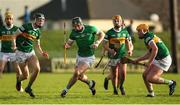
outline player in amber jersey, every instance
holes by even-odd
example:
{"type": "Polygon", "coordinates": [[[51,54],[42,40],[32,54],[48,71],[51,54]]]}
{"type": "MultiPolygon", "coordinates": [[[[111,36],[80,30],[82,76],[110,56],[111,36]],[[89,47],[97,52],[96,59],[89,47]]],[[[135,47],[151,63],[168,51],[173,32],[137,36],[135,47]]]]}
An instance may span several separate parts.
{"type": "Polygon", "coordinates": [[[70,48],[74,41],[77,45],[78,46],[78,50],[76,62],[75,70],[73,75],[68,84],[65,88],[61,93],[61,97],[65,97],[65,96],[70,88],[79,80],[87,84],[92,93],[92,95],[94,95],[96,94],[95,85],[95,81],[93,80],[88,80],[87,75],[86,77],[85,73],[90,66],[92,65],[95,60],[94,52],[95,50],[99,45],[103,39],[104,38],[104,34],[103,32],[98,30],[96,27],[88,25],[83,24],[83,23],[80,17],[76,17],[72,19],[72,25],[74,29],[72,31],[70,35],[69,39],[65,44],[65,48],[70,48]],[[95,42],[95,36],[98,35],[98,38],[95,42]]]}
{"type": "Polygon", "coordinates": [[[144,42],[148,50],[146,54],[136,59],[135,62],[138,62],[149,59],[148,60],[147,67],[143,74],[143,79],[145,84],[148,91],[148,97],[154,97],[155,95],[154,93],[152,84],[167,84],[169,87],[169,95],[173,95],[174,91],[175,91],[176,83],[174,80],[170,80],[162,78],[161,76],[163,73],[164,72],[168,71],[169,68],[171,64],[172,60],[168,49],[161,39],[153,33],[151,32],[149,32],[149,26],[145,24],[141,24],[137,26],[136,30],[138,31],[138,35],[139,39],[144,39],[144,42]]]}
{"type": "Polygon", "coordinates": [[[33,71],[30,78],[28,85],[25,89],[25,92],[29,94],[31,97],[35,97],[34,93],[33,92],[31,87],[34,82],[40,71],[40,67],[38,59],[36,55],[35,54],[33,47],[33,43],[35,42],[37,48],[40,54],[45,57],[48,58],[48,53],[42,50],[40,43],[40,33],[41,35],[40,29],[44,24],[45,20],[45,16],[41,13],[36,13],[34,17],[35,18],[35,22],[34,23],[30,23],[22,25],[22,27],[20,27],[17,33],[16,43],[17,47],[17,53],[16,51],[17,61],[22,69],[22,74],[18,80],[20,82],[28,78],[29,76],[28,64],[32,66],[33,71]]]}
{"type": "Polygon", "coordinates": [[[121,58],[125,57],[127,55],[131,56],[132,54],[133,46],[131,40],[131,39],[127,30],[124,25],[122,17],[120,15],[116,15],[112,18],[114,26],[114,27],[107,31],[106,35],[103,41],[103,44],[104,48],[108,53],[108,57],[110,58],[109,65],[111,67],[110,74],[105,78],[104,83],[104,88],[107,89],[108,87],[108,80],[111,79],[112,81],[113,88],[114,90],[114,94],[117,95],[118,93],[117,88],[120,88],[121,94],[124,95],[125,95],[125,90],[123,86],[124,80],[125,82],[126,74],[126,64],[122,64],[121,62],[121,58]]]}
{"type": "MultiPolygon", "coordinates": [[[[18,27],[13,24],[13,21],[14,17],[12,13],[10,12],[8,12],[5,16],[5,25],[1,27],[0,28],[0,36],[1,44],[0,61],[0,73],[2,73],[4,69],[4,68],[8,61],[13,63],[14,67],[16,71],[16,76],[18,79],[21,74],[22,74],[19,66],[16,62],[16,56],[15,52],[16,48],[15,43],[15,35],[17,34],[15,34],[18,28],[18,27]]],[[[16,84],[16,88],[17,90],[22,92],[23,90],[22,85],[21,87],[21,82],[17,82],[16,84]]]]}

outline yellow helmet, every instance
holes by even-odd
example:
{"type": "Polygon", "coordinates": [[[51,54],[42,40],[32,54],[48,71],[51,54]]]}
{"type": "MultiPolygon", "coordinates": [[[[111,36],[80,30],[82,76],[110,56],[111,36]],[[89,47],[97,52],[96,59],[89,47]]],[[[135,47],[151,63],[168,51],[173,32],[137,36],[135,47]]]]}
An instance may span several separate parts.
{"type": "Polygon", "coordinates": [[[122,17],[120,15],[116,15],[111,18],[114,20],[122,20],[122,17]]]}
{"type": "Polygon", "coordinates": [[[141,24],[139,25],[138,25],[136,29],[137,31],[142,30],[144,31],[142,32],[148,32],[149,30],[149,26],[145,24],[141,24]]]}

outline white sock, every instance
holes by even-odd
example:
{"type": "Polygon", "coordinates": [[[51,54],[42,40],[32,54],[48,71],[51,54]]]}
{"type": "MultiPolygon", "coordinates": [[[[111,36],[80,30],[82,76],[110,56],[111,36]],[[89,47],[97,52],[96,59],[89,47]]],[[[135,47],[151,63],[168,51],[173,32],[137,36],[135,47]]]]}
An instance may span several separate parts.
{"type": "Polygon", "coordinates": [[[173,81],[171,79],[169,82],[169,85],[173,84],[173,81]]]}
{"type": "Polygon", "coordinates": [[[67,93],[69,89],[67,89],[67,87],[64,89],[67,93]]]}
{"type": "Polygon", "coordinates": [[[153,92],[149,92],[149,95],[154,96],[155,96],[155,93],[153,92]]]}
{"type": "Polygon", "coordinates": [[[89,86],[90,88],[93,84],[92,79],[89,84],[89,86]]]}

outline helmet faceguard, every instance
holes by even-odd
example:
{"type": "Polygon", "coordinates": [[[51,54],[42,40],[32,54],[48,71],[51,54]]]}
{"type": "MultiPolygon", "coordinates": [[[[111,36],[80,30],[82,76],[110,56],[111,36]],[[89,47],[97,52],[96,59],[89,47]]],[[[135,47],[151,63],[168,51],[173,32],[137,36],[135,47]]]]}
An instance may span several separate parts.
{"type": "Polygon", "coordinates": [[[35,21],[35,25],[39,28],[40,28],[44,25],[45,19],[45,18],[44,14],[40,13],[36,13],[34,16],[35,21]]]}
{"type": "Polygon", "coordinates": [[[82,31],[84,26],[82,21],[80,17],[76,17],[72,19],[72,25],[75,30],[79,32],[82,31]]]}
{"type": "Polygon", "coordinates": [[[41,19],[45,19],[45,18],[44,14],[40,13],[36,13],[34,16],[34,18],[35,20],[40,18],[41,19]]]}
{"type": "Polygon", "coordinates": [[[72,19],[72,25],[81,24],[82,26],[83,22],[82,24],[82,19],[80,17],[76,17],[72,19]]]}

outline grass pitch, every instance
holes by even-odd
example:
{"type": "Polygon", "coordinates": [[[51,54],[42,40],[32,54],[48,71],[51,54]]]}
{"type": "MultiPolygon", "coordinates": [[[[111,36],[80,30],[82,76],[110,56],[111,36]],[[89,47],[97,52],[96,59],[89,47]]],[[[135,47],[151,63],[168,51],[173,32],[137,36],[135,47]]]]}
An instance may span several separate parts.
{"type": "MultiPolygon", "coordinates": [[[[176,80],[177,81],[177,85],[175,94],[173,96],[169,96],[168,94],[169,90],[168,91],[168,86],[164,85],[154,85],[154,89],[155,91],[156,97],[151,98],[147,97],[145,97],[147,93],[141,77],[141,73],[128,73],[127,76],[126,83],[125,81],[126,96],[117,95],[119,96],[117,96],[112,94],[113,92],[111,84],[111,82],[109,82],[109,90],[104,90],[103,85],[104,78],[107,74],[103,75],[100,73],[94,73],[88,72],[87,74],[89,78],[90,79],[94,79],[96,82],[96,88],[97,94],[94,96],[91,95],[90,90],[89,90],[87,85],[79,81],[74,85],[65,98],[61,98],[60,96],[60,92],[66,85],[72,75],[72,73],[41,73],[38,77],[36,81],[33,86],[33,90],[36,94],[36,98],[32,99],[29,95],[24,92],[22,93],[17,92],[15,88],[15,82],[16,82],[14,73],[8,74],[7,73],[3,74],[3,78],[0,79],[0,104],[171,104],[180,104],[180,88],[179,86],[180,82],[180,78],[178,74],[164,74],[163,77],[176,80]]],[[[27,84],[27,79],[24,83],[23,81],[23,86],[24,88],[27,84]]]]}

